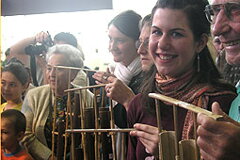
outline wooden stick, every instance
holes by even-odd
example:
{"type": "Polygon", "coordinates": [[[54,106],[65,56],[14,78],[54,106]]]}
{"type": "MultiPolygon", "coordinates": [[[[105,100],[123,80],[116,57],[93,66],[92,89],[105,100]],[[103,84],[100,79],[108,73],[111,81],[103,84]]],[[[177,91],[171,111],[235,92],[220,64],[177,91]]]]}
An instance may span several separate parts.
{"type": "Polygon", "coordinates": [[[68,92],[80,90],[88,89],[93,88],[104,87],[107,85],[105,84],[101,84],[99,85],[95,85],[82,87],[70,89],[64,90],[64,92],[68,92]]]}
{"type": "Polygon", "coordinates": [[[115,128],[113,129],[70,129],[66,130],[66,133],[85,133],[83,132],[88,133],[103,132],[114,132],[112,133],[117,132],[122,132],[122,133],[126,132],[135,131],[135,130],[134,128],[130,128],[120,129],[115,128]]]}
{"type": "Polygon", "coordinates": [[[224,116],[213,114],[213,113],[209,111],[199,107],[182,101],[169,97],[159,94],[155,93],[149,93],[149,97],[161,100],[165,102],[167,102],[175,105],[189,110],[196,113],[202,113],[216,120],[222,119],[223,117],[224,116]]]}
{"type": "MultiPolygon", "coordinates": [[[[54,103],[53,108],[54,108],[53,112],[55,113],[53,115],[52,128],[53,126],[52,131],[52,144],[51,149],[52,147],[52,160],[54,160],[55,143],[55,135],[53,133],[55,132],[56,122],[57,106],[56,101],[57,103],[57,96],[56,98],[57,92],[57,87],[54,88],[56,89],[54,90],[55,94],[54,99],[54,103]]],[[[57,75],[57,70],[58,70],[56,67],[55,76],[56,77],[55,82],[56,86],[57,86],[57,81],[58,79],[56,75],[57,75]]]]}
{"type": "MultiPolygon", "coordinates": [[[[160,108],[159,100],[155,99],[155,106],[156,110],[157,122],[158,129],[159,135],[158,133],[159,137],[159,141],[161,140],[160,135],[160,134],[162,131],[161,119],[160,108]]],[[[158,149],[159,159],[162,160],[163,158],[162,150],[161,143],[162,142],[159,142],[158,145],[158,149]]]]}
{"type": "Polygon", "coordinates": [[[72,67],[64,66],[54,66],[54,68],[64,69],[75,70],[83,70],[83,68],[72,67]]]}
{"type": "MultiPolygon", "coordinates": [[[[75,143],[74,136],[75,135],[71,134],[71,158],[74,157],[75,157],[75,152],[74,145],[75,143]]],[[[72,93],[68,92],[67,105],[67,111],[68,113],[72,113],[71,100],[71,94],[72,93]]],[[[65,139],[65,146],[64,155],[64,159],[66,159],[67,151],[67,142],[68,140],[66,136],[65,139]]],[[[68,88],[70,88],[71,76],[71,70],[68,70],[68,88]]],[[[64,130],[68,129],[69,118],[66,114],[66,119],[65,123],[66,125],[66,129],[64,130]]],[[[71,115],[70,117],[70,127],[72,130],[73,123],[73,119],[71,115]]]]}
{"type": "Polygon", "coordinates": [[[87,71],[90,72],[88,71],[93,72],[99,72],[99,70],[94,70],[82,68],[73,67],[63,66],[53,66],[56,68],[68,69],[73,70],[82,70],[87,71]]]}
{"type": "MultiPolygon", "coordinates": [[[[97,97],[96,92],[96,88],[93,89],[94,97],[94,105],[93,103],[94,109],[95,124],[95,128],[98,129],[99,127],[99,112],[97,104],[96,95],[97,97]]],[[[99,136],[97,132],[94,132],[95,142],[94,144],[95,148],[95,159],[100,159],[100,155],[99,152],[100,154],[99,147],[99,136]]]]}
{"type": "MultiPolygon", "coordinates": [[[[110,116],[111,120],[110,121],[110,125],[111,129],[115,129],[115,124],[114,126],[115,122],[113,110],[113,101],[110,99],[109,98],[110,104],[110,109],[109,107],[110,111],[110,116]]],[[[117,159],[116,144],[116,135],[114,132],[112,135],[111,133],[112,144],[113,158],[113,160],[116,160],[117,159]]]]}

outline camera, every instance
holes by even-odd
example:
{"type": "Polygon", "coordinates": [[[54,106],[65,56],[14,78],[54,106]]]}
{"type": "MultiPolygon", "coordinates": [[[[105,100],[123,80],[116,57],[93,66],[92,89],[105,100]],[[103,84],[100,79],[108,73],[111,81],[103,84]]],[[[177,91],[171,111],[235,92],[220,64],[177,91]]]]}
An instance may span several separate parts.
{"type": "Polygon", "coordinates": [[[47,52],[48,48],[53,46],[54,43],[53,42],[51,38],[50,34],[48,34],[48,38],[44,41],[42,43],[32,44],[31,44],[26,47],[25,48],[25,53],[28,55],[39,55],[45,52],[47,52]]]}

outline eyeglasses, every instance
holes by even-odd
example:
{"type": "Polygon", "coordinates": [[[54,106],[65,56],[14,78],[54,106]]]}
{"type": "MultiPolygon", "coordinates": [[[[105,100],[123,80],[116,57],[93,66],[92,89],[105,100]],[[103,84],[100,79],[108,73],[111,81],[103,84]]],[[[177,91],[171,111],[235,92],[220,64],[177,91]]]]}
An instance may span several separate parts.
{"type": "Polygon", "coordinates": [[[236,22],[240,22],[240,2],[228,2],[230,3],[221,4],[211,5],[207,5],[205,8],[205,13],[207,18],[210,23],[215,23],[216,18],[218,14],[221,10],[222,9],[224,9],[224,12],[229,20],[236,22]]]}
{"type": "Polygon", "coordinates": [[[147,39],[143,41],[137,40],[135,44],[136,48],[139,49],[141,45],[142,46],[145,47],[143,48],[147,50],[148,49],[149,39],[147,39]]]}

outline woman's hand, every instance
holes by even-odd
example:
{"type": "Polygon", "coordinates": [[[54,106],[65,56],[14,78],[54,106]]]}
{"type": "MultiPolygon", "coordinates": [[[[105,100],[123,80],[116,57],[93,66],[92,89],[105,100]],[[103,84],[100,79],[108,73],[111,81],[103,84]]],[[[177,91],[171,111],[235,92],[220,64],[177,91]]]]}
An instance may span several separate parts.
{"type": "Polygon", "coordinates": [[[114,75],[108,72],[104,72],[100,71],[93,74],[95,75],[91,76],[95,79],[96,79],[96,84],[105,84],[109,83],[108,80],[108,79],[111,75],[111,77],[116,77],[114,75]]]}
{"type": "Polygon", "coordinates": [[[156,127],[145,124],[136,123],[135,125],[134,123],[134,129],[135,127],[136,131],[131,131],[130,134],[132,136],[137,136],[142,143],[146,148],[146,152],[150,153],[151,154],[156,157],[158,157],[158,151],[159,135],[158,128],[156,127]]]}
{"type": "Polygon", "coordinates": [[[108,82],[109,82],[105,87],[106,92],[108,97],[116,101],[121,104],[128,110],[128,105],[129,103],[135,95],[131,89],[132,88],[130,88],[120,80],[115,77],[110,76],[109,78],[108,76],[108,82]]]}

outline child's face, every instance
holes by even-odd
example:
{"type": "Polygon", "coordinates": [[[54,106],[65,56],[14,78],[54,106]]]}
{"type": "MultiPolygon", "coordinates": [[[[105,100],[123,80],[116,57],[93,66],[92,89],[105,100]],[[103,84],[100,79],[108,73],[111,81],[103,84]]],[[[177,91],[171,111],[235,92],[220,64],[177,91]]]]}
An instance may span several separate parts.
{"type": "Polygon", "coordinates": [[[20,100],[23,92],[25,91],[26,87],[25,85],[22,85],[20,81],[10,72],[6,72],[8,71],[2,73],[1,82],[1,91],[3,98],[7,101],[16,101],[20,100]]]}
{"type": "Polygon", "coordinates": [[[9,120],[11,119],[1,118],[1,146],[2,148],[8,150],[12,150],[10,149],[15,147],[13,146],[17,146],[19,141],[19,134],[17,134],[15,133],[15,129],[13,125],[11,124],[11,120],[9,120]]]}

